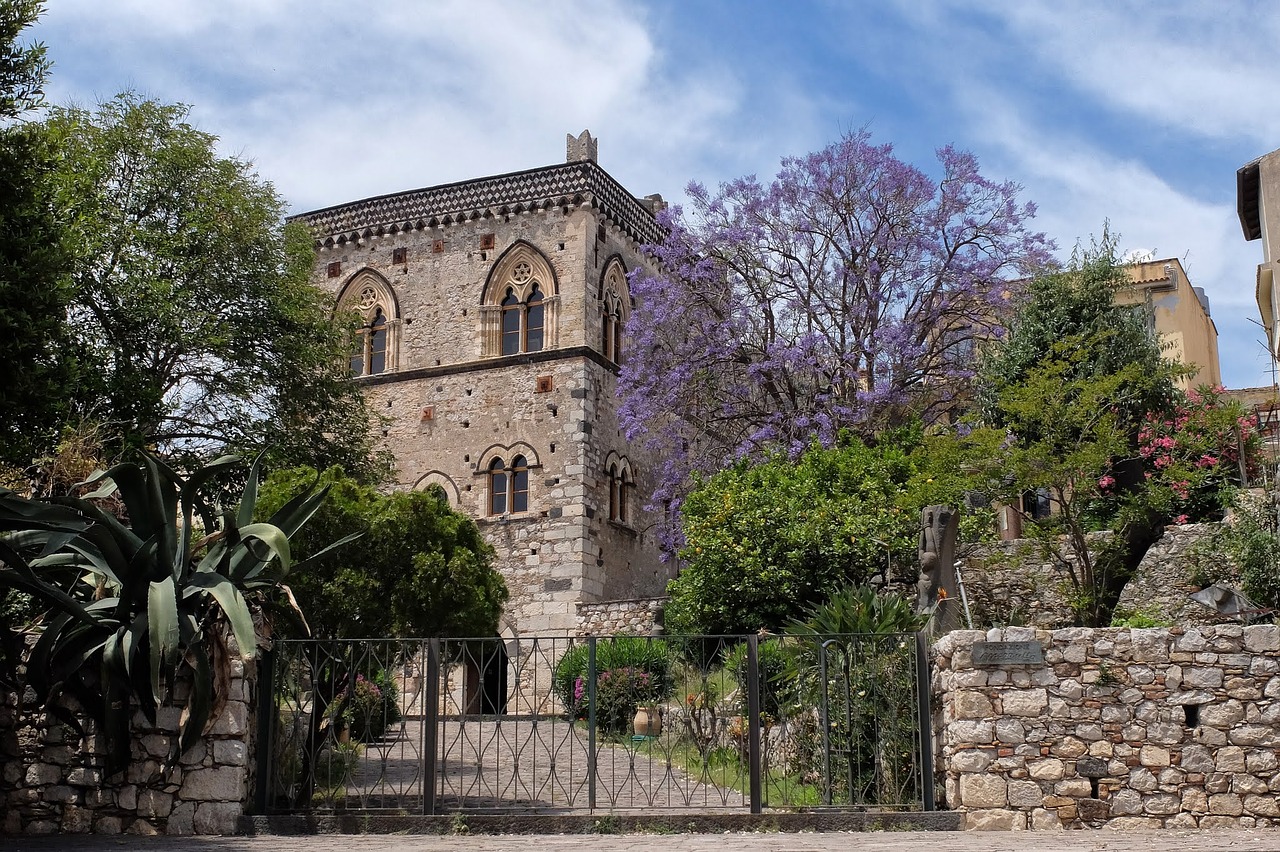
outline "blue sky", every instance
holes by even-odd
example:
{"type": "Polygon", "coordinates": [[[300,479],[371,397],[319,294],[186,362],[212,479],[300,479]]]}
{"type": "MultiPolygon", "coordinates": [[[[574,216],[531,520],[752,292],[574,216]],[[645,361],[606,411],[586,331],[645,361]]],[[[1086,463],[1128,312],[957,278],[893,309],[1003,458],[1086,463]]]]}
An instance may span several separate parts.
{"type": "Polygon", "coordinates": [[[681,0],[384,0],[369,4],[310,0],[51,0],[33,35],[46,43],[55,62],[49,100],[89,105],[125,89],[192,105],[196,124],[221,138],[222,152],[252,159],[297,212],[374,195],[560,162],[566,133],[589,128],[600,140],[600,163],[638,196],[658,192],[677,202],[690,178],[712,185],[749,172],[769,177],[782,156],[818,149],[847,130],[865,127],[909,161],[930,169],[936,148],[949,142],[976,153],[988,178],[1015,180],[1039,207],[1038,226],[1058,242],[1063,255],[1109,220],[1124,250],[1182,259],[1192,283],[1207,289],[1218,330],[1224,381],[1235,388],[1272,382],[1252,294],[1261,244],[1244,242],[1235,213],[1235,170],[1280,145],[1280,84],[1263,46],[1280,43],[1280,4],[1042,0],[764,0],[749,2],[681,0]]]}

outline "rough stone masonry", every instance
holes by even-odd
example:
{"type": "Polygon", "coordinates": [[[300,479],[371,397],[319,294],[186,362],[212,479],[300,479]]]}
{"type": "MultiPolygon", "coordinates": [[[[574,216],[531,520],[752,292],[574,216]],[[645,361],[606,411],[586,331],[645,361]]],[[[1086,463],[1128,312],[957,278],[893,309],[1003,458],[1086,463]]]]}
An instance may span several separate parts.
{"type": "Polygon", "coordinates": [[[937,642],[934,681],[939,766],[944,770],[947,805],[965,812],[968,829],[1053,829],[1103,826],[1130,828],[1257,827],[1280,825],[1280,626],[1217,625],[1205,628],[1040,630],[1017,628],[954,632],[937,642]],[[976,665],[974,646],[994,642],[1040,643],[1043,663],[976,665]]]}

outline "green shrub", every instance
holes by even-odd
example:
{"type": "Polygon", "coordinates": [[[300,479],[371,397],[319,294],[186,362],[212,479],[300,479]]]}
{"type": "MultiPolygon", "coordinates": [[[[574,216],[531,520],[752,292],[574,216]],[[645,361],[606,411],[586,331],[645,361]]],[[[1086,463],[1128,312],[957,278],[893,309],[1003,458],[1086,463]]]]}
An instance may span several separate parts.
{"type": "MultiPolygon", "coordinates": [[[[757,646],[757,665],[760,693],[760,712],[776,719],[789,715],[787,711],[797,700],[794,683],[787,675],[790,658],[781,638],[772,638],[759,642],[757,646]]],[[[725,656],[724,665],[739,685],[739,713],[745,717],[748,712],[748,688],[749,680],[747,643],[743,642],[733,647],[725,656]]]]}
{"type": "MultiPolygon", "coordinates": [[[[640,704],[661,701],[669,695],[674,687],[670,651],[664,641],[640,637],[616,637],[596,642],[596,710],[597,724],[607,730],[618,733],[623,732],[640,704]]],[[[588,710],[587,688],[589,647],[584,643],[572,647],[560,658],[553,675],[553,688],[569,718],[586,718],[588,710]]]]}

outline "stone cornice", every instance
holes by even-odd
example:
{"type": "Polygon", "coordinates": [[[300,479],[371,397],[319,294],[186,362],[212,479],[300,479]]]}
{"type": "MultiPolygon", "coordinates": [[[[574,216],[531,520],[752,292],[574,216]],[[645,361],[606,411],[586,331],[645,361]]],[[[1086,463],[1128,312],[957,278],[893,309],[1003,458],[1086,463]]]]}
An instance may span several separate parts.
{"type": "Polygon", "coordinates": [[[638,244],[659,243],[664,236],[651,211],[594,162],[580,161],[431,187],[365,199],[293,216],[288,221],[301,221],[310,227],[319,246],[331,246],[374,236],[380,236],[514,214],[590,204],[638,244]]]}
{"type": "Polygon", "coordinates": [[[453,364],[380,373],[356,378],[357,383],[368,386],[390,384],[402,381],[432,378],[550,362],[577,359],[588,360],[611,372],[617,372],[619,368],[594,349],[583,345],[514,355],[480,359],[453,364]]]}

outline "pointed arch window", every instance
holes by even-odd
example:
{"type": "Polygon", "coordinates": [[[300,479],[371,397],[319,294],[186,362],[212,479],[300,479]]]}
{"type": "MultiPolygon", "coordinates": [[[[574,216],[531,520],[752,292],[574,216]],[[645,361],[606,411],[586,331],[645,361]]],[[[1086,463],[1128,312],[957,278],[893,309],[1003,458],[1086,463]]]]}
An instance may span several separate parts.
{"type": "Polygon", "coordinates": [[[506,356],[542,351],[557,346],[558,297],[554,272],[544,257],[529,244],[514,246],[496,265],[485,287],[481,310],[481,357],[506,356]]]}
{"type": "Polygon", "coordinates": [[[615,363],[620,363],[622,354],[622,334],[624,324],[620,301],[615,294],[611,292],[606,299],[604,309],[602,343],[601,349],[606,357],[615,363]]]}
{"type": "Polygon", "coordinates": [[[600,351],[610,361],[616,364],[621,364],[623,353],[623,339],[626,320],[626,273],[620,262],[615,260],[609,264],[608,270],[602,281],[600,292],[601,326],[600,351]]]}
{"type": "Polygon", "coordinates": [[[349,284],[339,302],[340,309],[354,310],[359,318],[359,324],[355,331],[349,364],[352,375],[357,377],[381,374],[396,368],[397,333],[399,325],[394,294],[384,280],[363,272],[349,284]]]}
{"type": "Polygon", "coordinates": [[[528,512],[529,480],[529,472],[526,459],[521,454],[513,458],[510,471],[511,491],[510,500],[512,512],[528,512]]]}
{"type": "Polygon", "coordinates": [[[544,338],[544,319],[545,315],[543,295],[539,286],[535,284],[526,303],[525,320],[525,352],[542,351],[544,338]]]}
{"type": "Polygon", "coordinates": [[[357,331],[354,351],[351,360],[351,368],[353,376],[375,375],[387,371],[387,363],[389,328],[387,318],[381,307],[377,306],[372,317],[357,331]]]}
{"type": "Polygon", "coordinates": [[[489,515],[500,515],[507,513],[508,479],[504,461],[500,458],[496,458],[489,464],[489,515]]]}
{"type": "Polygon", "coordinates": [[[515,455],[508,466],[502,458],[493,458],[488,467],[489,491],[488,515],[497,515],[528,512],[529,503],[529,466],[525,455],[515,455]]]}
{"type": "Polygon", "coordinates": [[[508,288],[501,304],[502,314],[502,337],[501,354],[510,355],[543,350],[545,318],[544,298],[540,287],[535,284],[525,302],[520,301],[513,288],[508,288]]]}
{"type": "Polygon", "coordinates": [[[502,312],[502,344],[501,351],[503,355],[509,355],[518,354],[521,350],[521,331],[523,307],[512,289],[508,288],[506,296],[501,304],[502,312]]]}
{"type": "Polygon", "coordinates": [[[624,524],[630,521],[629,490],[632,485],[631,473],[627,462],[623,460],[615,462],[610,462],[607,469],[607,476],[609,488],[609,520],[624,524]]]}

